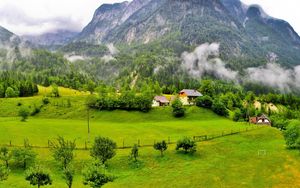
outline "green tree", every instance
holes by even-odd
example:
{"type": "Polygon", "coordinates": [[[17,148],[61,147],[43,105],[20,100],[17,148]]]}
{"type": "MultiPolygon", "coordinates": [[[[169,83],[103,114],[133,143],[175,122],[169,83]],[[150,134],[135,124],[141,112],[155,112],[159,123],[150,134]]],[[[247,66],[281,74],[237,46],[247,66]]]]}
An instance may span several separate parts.
{"type": "Polygon", "coordinates": [[[52,89],[51,96],[54,97],[60,97],[60,95],[58,87],[56,84],[54,84],[52,85],[52,89]]]}
{"type": "Polygon", "coordinates": [[[28,181],[29,181],[30,185],[33,185],[38,187],[39,188],[42,186],[48,185],[52,185],[52,180],[50,174],[40,166],[36,166],[32,168],[30,168],[27,172],[26,170],[25,180],[28,181]]]}
{"type": "Polygon", "coordinates": [[[211,108],[213,101],[211,97],[207,95],[206,96],[198,97],[196,100],[196,105],[200,107],[209,108],[211,108]]]}
{"type": "Polygon", "coordinates": [[[14,161],[22,165],[24,170],[25,169],[26,169],[29,163],[31,163],[35,160],[36,156],[36,153],[29,148],[17,148],[12,151],[12,154],[14,161]]]}
{"type": "Polygon", "coordinates": [[[7,147],[1,147],[0,152],[0,160],[2,160],[5,164],[6,168],[10,167],[9,166],[9,161],[10,161],[12,157],[11,153],[8,149],[7,147]]]}
{"type": "Polygon", "coordinates": [[[30,111],[29,110],[26,106],[22,106],[19,110],[19,116],[21,117],[21,121],[23,121],[23,122],[27,120],[28,116],[30,115],[30,111]]]}
{"type": "Polygon", "coordinates": [[[219,100],[217,99],[213,101],[212,110],[217,114],[221,116],[228,116],[229,114],[227,108],[226,110],[226,106],[219,100]]]}
{"type": "Polygon", "coordinates": [[[104,169],[97,166],[92,165],[90,166],[85,168],[83,172],[83,184],[86,185],[87,185],[93,188],[97,188],[101,187],[105,184],[113,181],[113,179],[112,177],[107,175],[104,173],[104,169]]]}
{"type": "Polygon", "coordinates": [[[137,161],[137,157],[139,156],[139,149],[137,144],[134,144],[131,150],[131,158],[134,158],[135,161],[137,161]]]}
{"type": "Polygon", "coordinates": [[[18,95],[17,96],[15,90],[11,87],[7,87],[6,91],[5,92],[5,97],[7,98],[11,98],[19,96],[18,95]]]}
{"type": "Polygon", "coordinates": [[[75,139],[74,141],[65,140],[63,137],[58,137],[55,142],[51,142],[51,146],[52,154],[55,160],[61,164],[64,169],[66,169],[69,164],[71,163],[74,158],[74,151],[76,147],[75,139]]]}
{"type": "Polygon", "coordinates": [[[192,153],[196,152],[196,145],[195,141],[192,140],[186,137],[182,139],[177,141],[176,150],[178,150],[183,149],[185,153],[192,153]]]}
{"type": "Polygon", "coordinates": [[[167,150],[168,147],[166,142],[165,141],[164,139],[163,141],[155,143],[154,145],[154,149],[157,150],[159,150],[161,154],[161,157],[163,157],[163,152],[167,150]]]}
{"type": "Polygon", "coordinates": [[[2,165],[0,165],[0,181],[2,181],[7,180],[9,175],[10,171],[9,169],[2,165]]]}
{"type": "Polygon", "coordinates": [[[182,103],[178,98],[174,100],[172,104],[173,111],[173,115],[176,117],[183,117],[185,114],[185,108],[184,108],[182,103]]]}
{"type": "Polygon", "coordinates": [[[99,161],[103,164],[109,159],[110,159],[115,156],[116,153],[115,150],[117,146],[115,142],[108,138],[102,137],[96,137],[90,153],[92,157],[99,161]]]}
{"type": "Polygon", "coordinates": [[[286,143],[287,147],[290,148],[300,148],[300,124],[292,122],[288,125],[286,130],[284,132],[284,136],[286,143]]]}
{"type": "Polygon", "coordinates": [[[203,95],[214,96],[216,92],[215,89],[215,85],[213,81],[211,80],[202,80],[201,83],[200,91],[203,95]]]}
{"type": "Polygon", "coordinates": [[[73,167],[69,166],[63,170],[63,178],[65,181],[68,187],[68,188],[72,188],[74,176],[74,172],[75,174],[73,167]]]}

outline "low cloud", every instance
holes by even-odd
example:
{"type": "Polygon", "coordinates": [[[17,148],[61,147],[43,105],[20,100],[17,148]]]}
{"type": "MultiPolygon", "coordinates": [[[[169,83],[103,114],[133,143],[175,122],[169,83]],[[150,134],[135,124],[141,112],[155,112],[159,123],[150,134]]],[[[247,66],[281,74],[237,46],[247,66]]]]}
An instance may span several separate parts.
{"type": "Polygon", "coordinates": [[[239,73],[228,68],[226,68],[226,64],[219,58],[219,45],[218,43],[214,43],[210,44],[208,42],[197,47],[194,51],[190,53],[188,52],[184,52],[181,57],[182,59],[182,66],[184,70],[185,70],[191,75],[196,78],[200,78],[200,79],[206,74],[211,74],[217,77],[218,78],[228,80],[236,80],[238,74],[239,73]]]}
{"type": "Polygon", "coordinates": [[[115,47],[113,43],[108,44],[106,45],[109,51],[109,54],[104,55],[101,59],[106,62],[108,62],[116,59],[114,58],[116,57],[113,57],[119,53],[119,50],[115,47]]]}
{"type": "Polygon", "coordinates": [[[245,78],[246,80],[262,84],[268,86],[272,87],[277,88],[282,92],[288,92],[292,90],[294,88],[299,88],[300,86],[300,66],[298,66],[293,69],[286,69],[275,63],[268,63],[266,66],[256,67],[246,69],[247,76],[245,78]]]}

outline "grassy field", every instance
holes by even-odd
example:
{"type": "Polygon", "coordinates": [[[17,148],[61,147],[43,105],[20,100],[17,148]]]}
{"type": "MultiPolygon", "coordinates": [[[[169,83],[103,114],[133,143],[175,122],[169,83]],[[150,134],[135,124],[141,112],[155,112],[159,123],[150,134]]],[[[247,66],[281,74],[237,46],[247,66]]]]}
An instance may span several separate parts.
{"type": "MultiPolygon", "coordinates": [[[[116,176],[115,181],[104,186],[107,187],[215,187],[279,187],[300,187],[299,177],[300,173],[300,153],[286,149],[281,132],[268,126],[248,132],[198,143],[197,152],[193,155],[186,155],[176,152],[174,144],[170,145],[165,157],[161,158],[158,152],[151,147],[140,147],[140,156],[138,165],[128,161],[130,149],[119,149],[116,156],[108,162],[108,172],[116,176]]],[[[66,89],[62,97],[57,99],[51,98],[49,105],[42,105],[42,99],[45,93],[35,97],[8,99],[0,99],[0,145],[7,144],[11,141],[13,145],[23,145],[24,139],[28,139],[31,145],[38,146],[47,146],[48,140],[54,139],[59,135],[69,139],[76,139],[77,147],[85,147],[85,142],[89,140],[87,132],[87,111],[85,105],[86,93],[79,94],[66,89]],[[24,105],[32,109],[36,106],[41,106],[41,112],[22,123],[17,115],[19,108],[24,105]]],[[[186,118],[177,119],[172,117],[171,108],[155,108],[148,113],[119,111],[90,111],[90,123],[91,135],[90,140],[99,135],[109,137],[116,141],[118,146],[131,146],[139,141],[141,145],[150,145],[159,140],[165,139],[173,142],[185,136],[212,135],[245,129],[249,125],[241,122],[237,123],[225,118],[217,116],[209,110],[195,107],[187,108],[186,118]]],[[[58,166],[53,159],[49,149],[34,149],[38,154],[38,162],[50,170],[53,177],[53,185],[47,187],[66,187],[61,177],[61,173],[58,166]]],[[[81,173],[83,166],[91,162],[88,150],[77,150],[74,164],[76,171],[74,187],[83,188],[81,173]]],[[[26,188],[31,186],[24,180],[24,171],[12,166],[12,172],[8,180],[0,183],[1,188],[13,187],[18,188],[26,188]]],[[[47,94],[47,88],[43,91],[47,94]]]]}

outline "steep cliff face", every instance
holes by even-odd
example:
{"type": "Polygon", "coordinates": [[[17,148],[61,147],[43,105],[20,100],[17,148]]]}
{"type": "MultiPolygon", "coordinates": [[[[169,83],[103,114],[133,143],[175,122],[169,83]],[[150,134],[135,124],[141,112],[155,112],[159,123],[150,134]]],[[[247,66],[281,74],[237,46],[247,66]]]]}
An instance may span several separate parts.
{"type": "Polygon", "coordinates": [[[101,43],[105,37],[107,37],[113,29],[118,26],[125,22],[129,17],[139,9],[150,1],[151,0],[135,0],[131,2],[132,3],[127,2],[112,4],[105,4],[99,7],[95,12],[92,20],[83,30],[80,34],[78,38],[79,40],[87,42],[97,43],[101,43]]]}

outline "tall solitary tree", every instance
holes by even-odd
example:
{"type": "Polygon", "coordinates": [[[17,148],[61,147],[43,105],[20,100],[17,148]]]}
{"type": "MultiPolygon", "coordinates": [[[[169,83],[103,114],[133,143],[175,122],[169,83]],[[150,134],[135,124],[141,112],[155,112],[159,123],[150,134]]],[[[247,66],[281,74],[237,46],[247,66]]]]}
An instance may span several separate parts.
{"type": "Polygon", "coordinates": [[[131,150],[131,157],[134,158],[135,161],[137,161],[137,158],[139,154],[139,149],[137,144],[134,144],[134,145],[131,150]]]}

